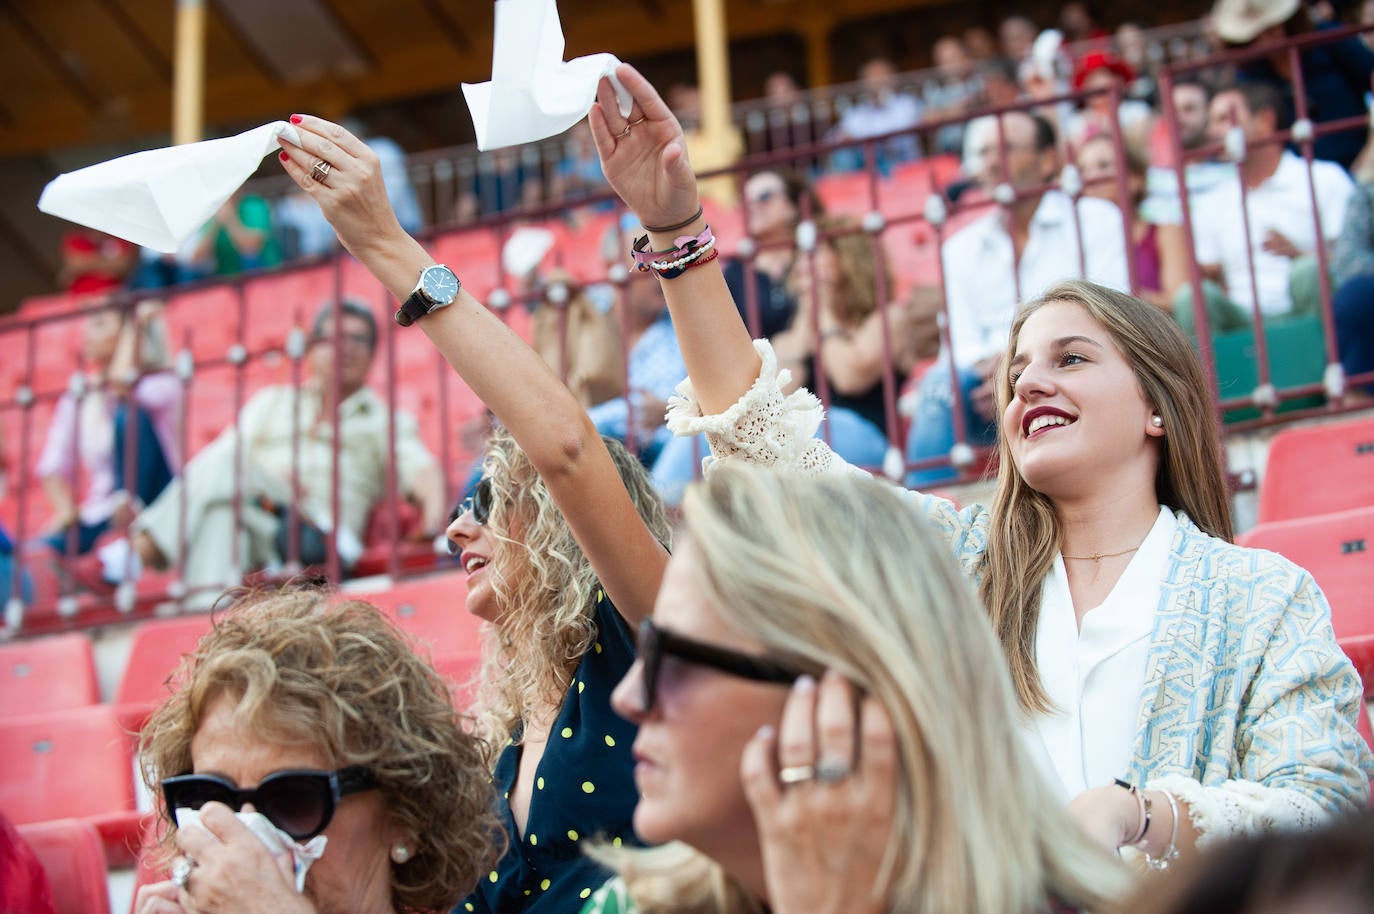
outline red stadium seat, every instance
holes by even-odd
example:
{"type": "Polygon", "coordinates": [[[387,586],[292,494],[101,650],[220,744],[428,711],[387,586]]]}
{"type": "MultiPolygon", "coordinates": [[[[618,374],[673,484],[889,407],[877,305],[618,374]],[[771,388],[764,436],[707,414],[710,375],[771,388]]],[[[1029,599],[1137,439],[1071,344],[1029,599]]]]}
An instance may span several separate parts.
{"type": "Polygon", "coordinates": [[[1307,518],[1259,524],[1237,540],[1243,545],[1276,551],[1311,572],[1331,604],[1333,625],[1338,639],[1374,634],[1374,506],[1307,518]]]}
{"type": "Polygon", "coordinates": [[[475,653],[478,649],[480,622],[465,611],[466,579],[462,573],[455,570],[406,581],[384,591],[357,595],[374,603],[395,621],[399,627],[415,638],[418,647],[436,658],[475,653]]]}
{"type": "Polygon", "coordinates": [[[18,826],[18,831],[35,853],[47,875],[56,914],[110,914],[111,909],[107,884],[107,867],[99,833],[90,823],[75,819],[61,819],[53,821],[18,826]]]}
{"type": "Polygon", "coordinates": [[[1285,430],[1276,435],[1271,443],[1259,494],[1258,520],[1264,522],[1311,516],[1363,506],[1374,506],[1374,416],[1354,421],[1285,430]]]}
{"type": "Polygon", "coordinates": [[[0,646],[0,716],[29,715],[93,705],[100,701],[92,644],[85,634],[71,633],[42,637],[0,646]]]}
{"type": "Polygon", "coordinates": [[[115,694],[114,705],[121,725],[128,731],[139,731],[151,712],[170,695],[167,679],[177,668],[183,655],[193,651],[200,638],[211,629],[211,617],[207,614],[196,614],[173,619],[149,621],[141,624],[135,631],[122,679],[115,694]]]}
{"type": "Polygon", "coordinates": [[[131,864],[138,837],[140,815],[134,808],[132,751],[128,734],[119,724],[111,705],[94,706],[0,721],[0,806],[17,825],[63,818],[82,818],[99,830],[110,865],[131,864]]]}
{"type": "Polygon", "coordinates": [[[1340,646],[1352,662],[1361,677],[1365,687],[1366,697],[1374,697],[1374,634],[1344,638],[1339,641],[1340,646]]]}

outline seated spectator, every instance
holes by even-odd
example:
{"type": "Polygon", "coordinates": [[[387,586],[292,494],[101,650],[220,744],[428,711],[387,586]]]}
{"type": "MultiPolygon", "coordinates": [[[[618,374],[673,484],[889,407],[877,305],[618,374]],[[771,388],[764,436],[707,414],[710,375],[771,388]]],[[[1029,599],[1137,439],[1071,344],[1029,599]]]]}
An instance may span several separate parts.
{"type": "Polygon", "coordinates": [[[535,206],[542,202],[545,190],[542,172],[536,157],[532,160],[525,156],[520,147],[506,147],[478,154],[476,169],[466,187],[462,188],[456,205],[455,218],[458,223],[468,222],[478,217],[535,206]]]}
{"type": "Polygon", "coordinates": [[[90,312],[83,331],[83,357],[89,369],[84,390],[79,396],[69,391],[59,400],[35,471],[55,514],[43,542],[55,552],[73,556],[90,553],[98,538],[111,529],[122,529],[142,506],[157,499],[181,467],[179,420],[183,393],[181,381],[170,370],[170,355],[159,302],[148,300],[127,313],[108,306],[90,312]],[[87,487],[78,502],[73,486],[83,476],[87,487]],[[125,463],[132,449],[136,463],[125,463]]]}
{"type": "Polygon", "coordinates": [[[1099,24],[1098,19],[1090,4],[1079,0],[1071,0],[1061,7],[1058,17],[1058,27],[1064,37],[1064,41],[1070,43],[1100,41],[1108,37],[1108,32],[1099,24]]]}
{"type": "Polygon", "coordinates": [[[1097,909],[1126,887],[1125,873],[1078,829],[1039,774],[1013,723],[1020,717],[1002,653],[947,544],[892,486],[869,479],[835,476],[809,479],[725,460],[689,494],[685,509],[686,543],[673,553],[653,615],[640,629],[639,657],[613,695],[616,711],[638,725],[635,828],[654,850],[600,847],[595,855],[614,864],[621,875],[594,894],[583,914],[642,912],[989,912],[1025,914],[1064,909],[1097,909]]]}
{"type": "MultiPolygon", "coordinates": [[[[1344,27],[1338,22],[1313,22],[1306,6],[1298,0],[1215,0],[1210,21],[1218,36],[1232,48],[1274,48],[1264,56],[1238,65],[1236,75],[1238,83],[1263,83],[1279,92],[1279,119],[1288,124],[1295,116],[1294,90],[1296,85],[1289,48],[1277,46],[1287,43],[1291,38],[1344,27]]],[[[1306,47],[1299,53],[1308,117],[1318,124],[1367,114],[1365,99],[1374,70],[1374,52],[1353,36],[1333,42],[1306,47]]],[[[1315,158],[1335,162],[1348,169],[1364,144],[1364,131],[1357,128],[1317,136],[1313,144],[1315,158]]]]}
{"type": "MultiPolygon", "coordinates": [[[[936,76],[924,84],[922,95],[925,119],[932,120],[962,117],[972,110],[983,91],[982,82],[974,68],[974,62],[961,40],[953,36],[944,36],[936,41],[932,48],[932,55],[936,76]]],[[[935,136],[935,151],[941,153],[958,153],[962,152],[963,124],[947,124],[937,130],[935,136]]]]}
{"type": "MultiPolygon", "coordinates": [[[[327,305],[315,318],[307,361],[311,377],[301,388],[275,384],[259,391],[243,407],[235,427],[228,428],[190,461],[184,474],[138,516],[131,527],[141,564],[160,569],[178,564],[186,587],[213,593],[236,580],[243,569],[278,567],[290,558],[292,539],[299,540],[298,558],[306,565],[325,563],[328,532],[337,532],[337,553],[346,570],[362,553],[362,539],[371,510],[385,497],[391,422],[385,402],[365,386],[377,342],[376,322],[370,308],[347,299],[342,303],[340,351],[335,353],[335,308],[327,305]],[[332,420],[338,407],[338,518],[333,518],[335,428],[332,420]],[[184,500],[186,538],[183,550],[180,540],[184,500]],[[333,399],[336,364],[338,369],[339,401],[333,399]],[[239,527],[235,528],[237,500],[239,527]]],[[[400,492],[418,505],[424,526],[417,535],[429,540],[441,529],[447,506],[437,465],[419,438],[415,420],[407,413],[395,415],[396,476],[400,492]]]]}
{"type": "Polygon", "coordinates": [[[134,914],[165,914],[215,910],[371,914],[399,911],[448,911],[488,872],[503,845],[487,763],[491,748],[466,730],[465,721],[453,708],[449,684],[410,647],[410,640],[370,603],[332,598],[324,591],[287,587],[278,591],[238,594],[174,674],[175,690],[139,733],[139,770],[167,824],[153,858],[159,871],[171,864],[171,879],[140,886],[134,902],[134,914]],[[268,827],[272,839],[303,844],[316,854],[270,848],[249,822],[268,827]]]}
{"type": "Polygon", "coordinates": [[[1000,108],[1013,104],[1022,98],[1022,89],[1019,82],[1015,65],[1003,58],[993,58],[984,61],[979,65],[978,74],[982,87],[981,107],[990,108],[1000,108]]]}
{"type": "Polygon", "coordinates": [[[418,197],[414,189],[407,164],[407,153],[397,142],[385,136],[373,135],[358,117],[350,117],[343,120],[342,125],[365,142],[378,158],[388,199],[401,226],[409,233],[415,233],[424,228],[424,220],[418,197]]]}
{"type": "Polygon", "coordinates": [[[1084,100],[1081,106],[1070,115],[1063,131],[1066,142],[1071,146],[1081,143],[1092,131],[1114,132],[1118,127],[1129,136],[1142,142],[1148,135],[1153,116],[1152,109],[1146,103],[1126,96],[1126,90],[1136,77],[1135,71],[1115,56],[1103,51],[1090,51],[1078,61],[1073,75],[1072,86],[1075,92],[1103,90],[1102,94],[1094,95],[1084,100]],[[1114,87],[1121,93],[1121,101],[1113,111],[1112,98],[1107,92],[1114,87]]]}
{"type": "Polygon", "coordinates": [[[824,216],[824,207],[809,181],[795,172],[767,168],[751,175],[745,182],[742,193],[746,233],[756,247],[751,261],[735,258],[726,259],[723,270],[726,282],[743,319],[756,337],[770,337],[791,325],[796,308],[795,299],[788,285],[796,258],[796,230],[804,215],[814,221],[824,216]],[[750,272],[754,283],[752,297],[748,286],[750,272]]]}
{"type": "MultiPolygon", "coordinates": [[[[31,577],[25,572],[18,587],[15,586],[15,546],[4,526],[0,522],[0,612],[3,612],[11,597],[18,596],[25,604],[32,600],[32,586],[31,577]]],[[[7,467],[5,463],[4,425],[0,422],[0,502],[7,493],[7,467]]]]}
{"type": "Polygon", "coordinates": [[[1155,65],[1144,29],[1135,22],[1125,22],[1118,26],[1114,34],[1114,43],[1117,54],[1123,63],[1134,72],[1136,78],[1126,86],[1126,97],[1141,101],[1153,107],[1157,102],[1158,84],[1155,74],[1155,65]]]}
{"type": "Polygon", "coordinates": [[[276,203],[274,219],[284,262],[301,258],[325,256],[336,252],[340,247],[332,226],[320,215],[318,207],[304,193],[297,191],[279,198],[276,203]]]}
{"type": "Polygon", "coordinates": [[[1038,33],[1038,28],[1030,19],[1021,15],[1012,15],[1002,20],[998,28],[998,34],[1001,56],[1018,68],[1030,58],[1031,50],[1038,33]]]}
{"type": "MultiPolygon", "coordinates": [[[[1322,229],[1318,238],[1310,215],[1314,204],[1305,161],[1271,139],[1288,125],[1279,93],[1266,83],[1248,82],[1218,92],[1211,102],[1210,121],[1214,142],[1237,128],[1244,134],[1245,156],[1239,164],[1239,181],[1225,183],[1190,202],[1197,261],[1209,279],[1204,285],[1205,307],[1213,334],[1252,327],[1255,309],[1268,318],[1317,313],[1320,305],[1315,249],[1338,235],[1354,185],[1345,170],[1332,162],[1314,161],[1311,172],[1322,229]],[[1240,183],[1244,183],[1248,227],[1243,220],[1240,183]]],[[[1194,306],[1191,285],[1184,285],[1174,298],[1174,312],[1181,325],[1194,336],[1194,306]]]]}
{"type": "Polygon", "coordinates": [[[1347,818],[1314,832],[1271,833],[1228,842],[1203,855],[1169,881],[1146,881],[1122,906],[1109,908],[1108,914],[1304,914],[1360,914],[1374,909],[1374,819],[1367,814],[1347,818]]]}
{"type": "MultiPolygon", "coordinates": [[[[1150,164],[1143,151],[1133,139],[1124,138],[1127,203],[1131,219],[1131,245],[1137,296],[1170,311],[1173,297],[1163,290],[1177,289],[1186,276],[1187,253],[1181,229],[1178,225],[1159,225],[1149,220],[1142,210],[1150,164]]],[[[1077,145],[1076,164],[1083,186],[1083,194],[1120,204],[1115,144],[1110,133],[1093,132],[1077,145]]]]}
{"type": "Polygon", "coordinates": [[[264,198],[238,190],[219,209],[202,231],[194,259],[197,263],[204,264],[208,273],[218,276],[232,276],[246,271],[275,266],[281,263],[281,251],[273,230],[271,206],[264,198]]]}
{"type": "MultiPolygon", "coordinates": [[[[652,466],[663,444],[672,437],[664,422],[665,406],[675,387],[687,374],[657,278],[652,273],[631,269],[624,282],[616,285],[613,309],[617,325],[626,329],[622,343],[628,359],[625,367],[627,394],[593,405],[588,411],[599,433],[622,441],[648,466],[652,466]]],[[[603,239],[603,257],[608,264],[625,262],[625,253],[644,232],[630,216],[625,216],[619,229],[612,228],[603,239]]]]}
{"type": "MultiPolygon", "coordinates": [[[[1349,201],[1340,233],[1333,246],[1330,263],[1332,278],[1335,331],[1342,367],[1347,377],[1374,371],[1374,141],[1370,141],[1355,163],[1358,186],[1349,201]]],[[[1374,382],[1361,388],[1365,393],[1374,394],[1374,382]]]]}
{"type": "MultiPolygon", "coordinates": [[[[920,123],[922,115],[919,101],[914,97],[896,89],[896,67],[886,57],[874,57],[860,67],[858,75],[863,95],[862,99],[844,110],[836,127],[832,129],[830,139],[857,141],[915,127],[920,123]]],[[[894,164],[919,158],[921,153],[919,140],[913,132],[890,138],[876,147],[876,163],[885,173],[894,164]]],[[[864,148],[858,144],[835,151],[831,167],[841,170],[856,170],[865,166],[864,148]]]]}
{"type": "MultiPolygon", "coordinates": [[[[1043,117],[1016,111],[1002,116],[1001,142],[1005,147],[1006,174],[1002,173],[997,117],[978,118],[970,124],[966,137],[965,161],[975,171],[971,176],[989,193],[1005,182],[1017,192],[1012,205],[990,212],[953,235],[941,247],[950,347],[921,380],[907,446],[908,462],[949,456],[957,440],[955,406],[962,408],[963,440],[974,446],[987,446],[995,440],[995,410],[991,380],[1000,361],[1018,303],[1065,278],[1083,276],[1121,290],[1128,289],[1127,249],[1122,217],[1115,204],[1095,198],[1080,199],[1077,204],[1060,190],[1050,188],[1059,173],[1060,163],[1054,129],[1043,117]],[[956,374],[961,396],[956,400],[950,372],[956,374]]],[[[923,489],[958,476],[955,468],[938,467],[913,470],[907,477],[907,486],[923,489]]]]}
{"type": "Polygon", "coordinates": [[[962,42],[970,58],[977,64],[981,64],[987,61],[997,58],[997,45],[990,32],[982,26],[971,26],[963,30],[962,37],[962,42]]]}
{"type": "Polygon", "coordinates": [[[118,289],[124,286],[135,266],[138,248],[124,240],[87,227],[74,225],[63,235],[61,245],[62,262],[58,277],[58,285],[72,295],[93,295],[118,289]]]}
{"type": "MultiPolygon", "coordinates": [[[[591,136],[590,129],[584,119],[572,128],[567,135],[563,153],[556,165],[550,185],[550,202],[561,202],[570,203],[581,198],[609,193],[609,187],[606,183],[591,136]]],[[[596,205],[595,209],[603,211],[614,208],[610,199],[596,205]]]]}

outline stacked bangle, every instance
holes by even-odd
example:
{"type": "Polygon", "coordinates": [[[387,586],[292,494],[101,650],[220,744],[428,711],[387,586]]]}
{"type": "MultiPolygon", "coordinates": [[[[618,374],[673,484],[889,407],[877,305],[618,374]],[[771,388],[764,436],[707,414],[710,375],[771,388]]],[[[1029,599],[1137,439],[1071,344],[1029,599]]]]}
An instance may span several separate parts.
{"type": "Polygon", "coordinates": [[[1147,865],[1153,870],[1160,871],[1168,868],[1172,861],[1180,857],[1177,842],[1180,812],[1176,798],[1170,791],[1161,791],[1168,802],[1172,813],[1172,826],[1168,845],[1159,857],[1151,856],[1145,846],[1146,839],[1152,820],[1152,801],[1134,785],[1120,779],[1114,779],[1114,784],[1126,790],[1135,796],[1140,807],[1141,817],[1141,828],[1134,838],[1125,842],[1145,853],[1147,865]]]}
{"type": "Polygon", "coordinates": [[[681,275],[688,269],[708,263],[719,255],[715,248],[716,241],[710,227],[706,226],[701,233],[695,236],[681,236],[674,240],[675,248],[659,251],[648,250],[649,240],[647,235],[642,236],[634,242],[632,254],[637,269],[642,272],[654,271],[663,279],[672,279],[681,275]]]}
{"type": "Polygon", "coordinates": [[[1177,847],[1177,838],[1180,812],[1177,801],[1172,792],[1162,791],[1170,806],[1173,817],[1169,844],[1159,857],[1153,857],[1146,852],[1146,863],[1152,870],[1161,871],[1167,869],[1173,860],[1180,858],[1180,853],[1177,847]]]}
{"type": "Polygon", "coordinates": [[[649,232],[664,234],[680,230],[689,226],[704,214],[704,207],[699,205],[698,210],[685,220],[669,226],[661,227],[651,226],[645,225],[644,228],[649,232]]]}
{"type": "Polygon", "coordinates": [[[1134,796],[1139,806],[1140,818],[1140,828],[1134,837],[1124,843],[1138,847],[1144,840],[1151,823],[1152,802],[1134,785],[1120,779],[1114,779],[1115,785],[1126,790],[1134,796]]]}

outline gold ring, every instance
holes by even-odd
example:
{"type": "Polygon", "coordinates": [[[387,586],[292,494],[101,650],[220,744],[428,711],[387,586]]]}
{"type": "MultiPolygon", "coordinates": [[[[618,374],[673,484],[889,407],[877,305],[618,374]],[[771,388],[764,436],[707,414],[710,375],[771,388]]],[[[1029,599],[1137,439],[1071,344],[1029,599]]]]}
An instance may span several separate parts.
{"type": "Polygon", "coordinates": [[[642,115],[639,119],[628,122],[624,129],[616,136],[617,139],[627,137],[633,127],[644,122],[648,118],[642,115]]]}
{"type": "Polygon", "coordinates": [[[311,176],[316,182],[323,184],[328,176],[332,168],[331,164],[323,159],[319,159],[312,165],[311,176]]]}
{"type": "Polygon", "coordinates": [[[779,772],[779,782],[784,785],[790,785],[804,782],[812,779],[815,775],[815,768],[811,765],[783,767],[779,772]]]}

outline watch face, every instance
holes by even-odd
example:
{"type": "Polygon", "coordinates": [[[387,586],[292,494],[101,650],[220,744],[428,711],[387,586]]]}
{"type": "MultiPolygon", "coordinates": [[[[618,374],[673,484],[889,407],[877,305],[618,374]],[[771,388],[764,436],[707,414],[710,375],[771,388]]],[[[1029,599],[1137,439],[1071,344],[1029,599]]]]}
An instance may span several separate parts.
{"type": "Polygon", "coordinates": [[[450,304],[457,296],[460,286],[459,280],[451,270],[441,265],[436,265],[425,270],[422,279],[422,288],[426,296],[437,304],[450,304]]]}

